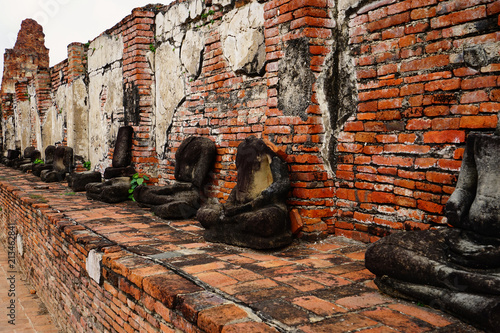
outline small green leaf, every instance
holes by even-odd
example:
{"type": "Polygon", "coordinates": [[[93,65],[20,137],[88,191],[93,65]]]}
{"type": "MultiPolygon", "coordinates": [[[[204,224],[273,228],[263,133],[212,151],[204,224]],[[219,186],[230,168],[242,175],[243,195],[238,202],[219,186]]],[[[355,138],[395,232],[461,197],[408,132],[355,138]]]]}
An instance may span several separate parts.
{"type": "Polygon", "coordinates": [[[139,178],[137,181],[138,186],[139,185],[142,185],[144,181],[144,179],[143,178],[139,178]]]}
{"type": "Polygon", "coordinates": [[[147,181],[149,181],[149,178],[147,176],[143,176],[143,179],[147,181]]]}

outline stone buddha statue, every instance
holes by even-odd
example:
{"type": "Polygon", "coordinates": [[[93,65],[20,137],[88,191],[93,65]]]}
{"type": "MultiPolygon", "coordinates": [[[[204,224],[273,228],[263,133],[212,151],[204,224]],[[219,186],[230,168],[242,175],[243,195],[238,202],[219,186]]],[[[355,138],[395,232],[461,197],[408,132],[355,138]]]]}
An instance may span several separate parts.
{"type": "Polygon", "coordinates": [[[264,249],[281,247],[289,244],[292,240],[287,211],[286,200],[290,186],[287,166],[284,160],[275,153],[261,140],[251,136],[243,141],[238,148],[236,157],[237,177],[237,184],[233,189],[226,203],[222,205],[205,206],[198,211],[197,218],[206,230],[204,235],[206,240],[259,249],[264,249]]]}
{"type": "Polygon", "coordinates": [[[370,246],[366,252],[366,267],[377,276],[375,281],[381,291],[394,296],[423,302],[451,313],[479,327],[497,333],[500,326],[500,129],[492,135],[473,133],[469,134],[456,188],[446,205],[446,214],[450,227],[433,230],[397,233],[382,239],[370,246]]]}

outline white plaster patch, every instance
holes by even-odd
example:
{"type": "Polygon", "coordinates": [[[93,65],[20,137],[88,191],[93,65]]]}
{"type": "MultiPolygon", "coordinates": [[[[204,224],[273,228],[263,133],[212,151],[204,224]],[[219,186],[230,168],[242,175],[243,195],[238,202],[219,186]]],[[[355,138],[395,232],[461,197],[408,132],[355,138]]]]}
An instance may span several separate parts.
{"type": "Polygon", "coordinates": [[[95,71],[123,58],[123,41],[121,36],[117,36],[101,35],[91,42],[89,46],[88,55],[88,71],[91,72],[95,71]]]}
{"type": "Polygon", "coordinates": [[[203,51],[204,47],[204,33],[200,30],[188,30],[182,44],[181,53],[181,60],[183,65],[191,77],[197,76],[200,69],[201,52],[203,51]]]}
{"type": "Polygon", "coordinates": [[[87,272],[91,278],[99,284],[100,283],[101,275],[101,265],[103,254],[103,253],[95,251],[97,250],[92,249],[91,251],[90,249],[86,262],[86,268],[87,272]]]}
{"type": "Polygon", "coordinates": [[[22,238],[22,236],[21,234],[17,234],[17,238],[16,240],[17,244],[18,254],[22,257],[24,253],[22,238]]]}
{"type": "Polygon", "coordinates": [[[182,64],[180,58],[180,50],[169,43],[165,42],[156,50],[155,57],[156,77],[155,75],[156,99],[156,113],[155,117],[156,121],[156,149],[158,154],[162,157],[167,139],[167,131],[172,121],[175,110],[185,95],[185,82],[182,64]]]}
{"type": "Polygon", "coordinates": [[[264,26],[264,4],[254,1],[247,5],[229,12],[224,18],[220,27],[220,31],[223,51],[224,55],[235,72],[243,70],[247,73],[259,73],[263,68],[265,61],[264,26]]]}

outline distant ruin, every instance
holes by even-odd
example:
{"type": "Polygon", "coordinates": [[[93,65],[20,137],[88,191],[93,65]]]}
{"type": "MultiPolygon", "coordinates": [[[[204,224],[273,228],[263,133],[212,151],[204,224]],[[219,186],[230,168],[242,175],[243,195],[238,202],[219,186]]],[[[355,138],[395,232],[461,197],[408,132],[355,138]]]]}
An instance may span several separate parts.
{"type": "Polygon", "coordinates": [[[24,20],[15,47],[6,51],[1,96],[1,139],[3,150],[36,146],[42,153],[48,145],[66,145],[73,148],[77,163],[90,161],[93,169],[102,172],[111,164],[114,141],[119,127],[131,125],[134,129],[132,162],[139,173],[148,175],[152,183],[162,185],[174,179],[174,159],[176,148],[191,135],[206,136],[217,144],[217,158],[205,191],[213,201],[225,202],[236,181],[235,158],[236,148],[247,136],[254,135],[273,144],[288,164],[292,188],[288,200],[295,235],[307,240],[321,239],[329,234],[342,235],[365,242],[372,242],[397,230],[419,230],[446,223],[443,208],[455,186],[467,135],[472,131],[491,133],[497,124],[500,107],[499,4],[494,1],[473,2],[422,0],[343,1],[331,2],[325,0],[280,2],[264,1],[191,0],[134,9],[130,15],[88,43],[73,43],[68,46],[68,59],[50,68],[42,28],[33,20],[24,20]]]}

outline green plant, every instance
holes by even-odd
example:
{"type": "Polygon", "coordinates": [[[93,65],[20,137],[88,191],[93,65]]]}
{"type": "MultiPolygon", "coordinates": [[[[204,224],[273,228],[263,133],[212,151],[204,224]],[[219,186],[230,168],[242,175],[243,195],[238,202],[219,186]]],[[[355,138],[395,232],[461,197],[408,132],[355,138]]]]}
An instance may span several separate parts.
{"type": "Polygon", "coordinates": [[[137,187],[144,184],[145,185],[144,181],[148,181],[149,179],[150,178],[145,175],[141,176],[137,173],[133,175],[131,179],[131,185],[129,189],[129,199],[132,199],[130,200],[135,201],[134,196],[133,198],[133,193],[136,187],[137,187]]]}
{"type": "Polygon", "coordinates": [[[154,54],[156,52],[156,48],[154,44],[150,44],[149,47],[149,48],[154,54]]]}
{"type": "Polygon", "coordinates": [[[83,167],[84,167],[89,171],[91,168],[91,163],[90,161],[86,161],[83,163],[83,167]]]}
{"type": "Polygon", "coordinates": [[[44,164],[44,161],[40,159],[37,158],[33,163],[34,164],[44,164]]]}
{"type": "Polygon", "coordinates": [[[69,196],[73,196],[77,194],[74,192],[66,192],[61,195],[69,196]]]}

